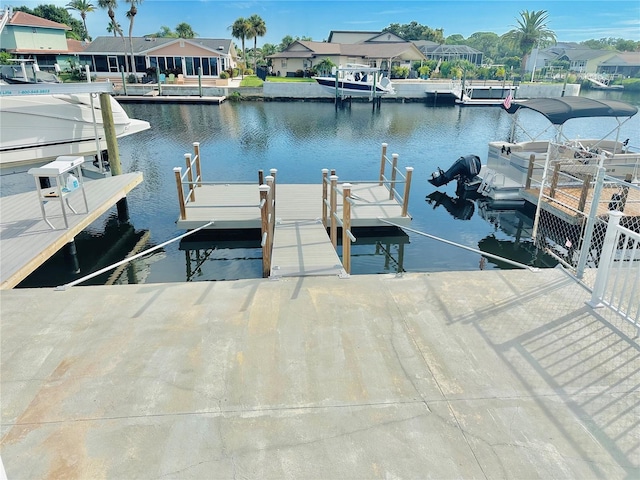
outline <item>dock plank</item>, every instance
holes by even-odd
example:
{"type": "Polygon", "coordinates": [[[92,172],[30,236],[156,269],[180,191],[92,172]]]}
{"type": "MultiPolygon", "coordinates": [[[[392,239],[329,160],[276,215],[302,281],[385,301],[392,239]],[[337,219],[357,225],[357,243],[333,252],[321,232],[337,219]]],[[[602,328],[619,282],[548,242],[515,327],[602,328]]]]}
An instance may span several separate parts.
{"type": "Polygon", "coordinates": [[[14,287],[100,216],[107,211],[143,180],[143,175],[140,171],[98,180],[85,181],[84,186],[86,192],[89,208],[86,213],[81,191],[74,192],[67,198],[78,214],[67,211],[69,228],[65,229],[59,200],[55,198],[45,204],[47,217],[56,228],[52,230],[43,219],[40,210],[39,199],[34,187],[34,191],[0,198],[0,289],[9,289],[14,287]]]}
{"type": "Polygon", "coordinates": [[[274,278],[290,276],[346,275],[339,258],[322,223],[313,220],[305,221],[278,222],[275,228],[270,277],[274,278]]]}

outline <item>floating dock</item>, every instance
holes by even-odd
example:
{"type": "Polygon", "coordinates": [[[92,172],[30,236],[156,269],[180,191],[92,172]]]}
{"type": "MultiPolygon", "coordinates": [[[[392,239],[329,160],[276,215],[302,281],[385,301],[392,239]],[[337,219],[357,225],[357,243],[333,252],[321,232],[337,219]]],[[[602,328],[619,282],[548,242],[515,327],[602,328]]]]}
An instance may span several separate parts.
{"type": "MultiPolygon", "coordinates": [[[[275,228],[273,241],[270,277],[344,274],[342,264],[322,222],[322,207],[323,203],[322,184],[277,184],[276,189],[275,228]]],[[[195,229],[213,221],[209,229],[227,230],[250,229],[260,229],[262,224],[258,184],[223,184],[205,185],[195,189],[195,200],[186,204],[186,217],[178,219],[176,224],[179,229],[195,229]]],[[[395,199],[390,199],[389,189],[378,183],[352,183],[351,194],[353,201],[351,208],[351,227],[380,227],[389,226],[380,220],[387,220],[402,226],[409,226],[411,216],[402,216],[402,205],[395,199]]],[[[342,197],[337,195],[337,214],[340,218],[343,212],[342,197]]]]}
{"type": "Polygon", "coordinates": [[[78,211],[77,215],[67,211],[68,228],[64,228],[64,222],[60,203],[57,198],[53,198],[45,204],[48,220],[57,228],[53,229],[43,220],[38,195],[34,187],[34,191],[0,198],[0,289],[10,289],[18,284],[64,246],[73,240],[79,233],[112,207],[144,179],[141,171],[92,181],[84,181],[84,189],[88,203],[88,213],[84,206],[84,201],[80,191],[73,192],[68,198],[72,206],[78,211]]]}

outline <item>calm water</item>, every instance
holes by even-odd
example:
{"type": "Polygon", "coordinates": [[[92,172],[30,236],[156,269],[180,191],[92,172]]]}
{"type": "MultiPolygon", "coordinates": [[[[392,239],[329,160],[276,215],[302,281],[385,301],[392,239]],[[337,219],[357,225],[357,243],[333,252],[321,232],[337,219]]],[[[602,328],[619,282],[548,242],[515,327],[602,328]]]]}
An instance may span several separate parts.
{"type": "MultiPolygon", "coordinates": [[[[493,211],[485,203],[457,198],[454,182],[436,192],[426,179],[439,166],[446,168],[461,155],[476,154],[485,162],[488,142],[507,138],[511,124],[509,115],[497,107],[432,107],[419,103],[383,104],[381,110],[373,112],[369,104],[353,104],[351,108],[336,111],[330,103],[273,103],[246,102],[217,105],[124,105],[130,116],[151,122],[151,130],[119,140],[124,171],[144,171],[144,182],[129,194],[130,224],[120,225],[112,213],[104,216],[76,239],[82,274],[70,274],[61,253],[53,258],[21,286],[57,285],[117,261],[136,247],[157,245],[181,234],[174,225],[179,213],[172,167],[184,165],[183,153],[192,151],[192,141],[201,141],[204,180],[255,181],[258,169],[277,168],[279,183],[320,183],[322,168],[336,168],[340,181],[377,179],[381,142],[389,143],[389,153],[399,153],[400,166],[415,166],[409,209],[413,217],[412,228],[472,247],[541,266],[553,266],[553,261],[533,249],[528,237],[531,225],[530,213],[516,210],[493,211]]],[[[228,244],[200,239],[200,243],[174,243],[114,275],[101,276],[90,283],[121,282],[181,282],[187,280],[213,280],[261,277],[261,251],[254,242],[228,244]]],[[[363,238],[353,248],[353,273],[389,273],[401,268],[407,271],[475,270],[479,268],[500,268],[495,262],[481,260],[481,256],[410,233],[363,238]]],[[[565,129],[569,136],[598,137],[617,126],[613,119],[568,122],[565,129]]],[[[18,175],[1,178],[3,195],[33,188],[32,178],[18,175]]],[[[640,114],[623,128],[623,139],[629,137],[632,145],[640,145],[640,114]]],[[[589,95],[617,98],[640,106],[640,96],[621,92],[598,92],[589,95]]],[[[540,115],[523,111],[521,122],[544,129],[547,124],[540,115]]]]}

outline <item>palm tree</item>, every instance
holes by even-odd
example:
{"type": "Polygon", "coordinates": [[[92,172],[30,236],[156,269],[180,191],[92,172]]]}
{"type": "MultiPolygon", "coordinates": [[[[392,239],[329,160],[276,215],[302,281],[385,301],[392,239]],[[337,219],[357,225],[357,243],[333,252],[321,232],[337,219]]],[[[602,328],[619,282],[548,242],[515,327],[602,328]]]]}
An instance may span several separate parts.
{"type": "Polygon", "coordinates": [[[197,35],[197,33],[193,31],[192,27],[188,23],[182,22],[176,26],[176,34],[177,34],[179,38],[195,38],[197,35]]]}
{"type": "Polygon", "coordinates": [[[253,48],[254,56],[254,74],[257,69],[257,54],[256,56],[257,48],[257,37],[264,36],[267,32],[266,25],[263,19],[259,15],[255,14],[248,18],[248,21],[251,25],[251,31],[250,33],[254,40],[254,50],[253,48]]]}
{"type": "Polygon", "coordinates": [[[111,20],[106,28],[107,32],[109,33],[113,33],[113,36],[116,37],[117,35],[117,30],[122,27],[121,26],[120,24],[117,24],[115,27],[111,20]]]}
{"type": "Polygon", "coordinates": [[[130,8],[126,15],[130,22],[128,35],[129,37],[129,42],[131,59],[132,73],[134,74],[136,73],[135,60],[133,49],[132,36],[133,28],[135,17],[137,13],[137,5],[142,3],[143,0],[124,0],[130,4],[130,8]]]}
{"type": "Polygon", "coordinates": [[[82,19],[85,31],[86,37],[90,38],[87,27],[86,22],[86,14],[95,11],[95,8],[93,4],[86,0],[71,0],[66,6],[67,10],[75,10],[79,12],[82,19]]]}
{"type": "Polygon", "coordinates": [[[528,57],[535,46],[539,47],[556,43],[556,37],[554,32],[547,28],[548,13],[544,10],[528,12],[527,10],[520,12],[520,19],[517,19],[518,24],[517,28],[511,30],[504,35],[503,38],[522,53],[521,70],[521,76],[524,76],[525,69],[528,57]]]}
{"type": "MultiPolygon", "coordinates": [[[[242,50],[242,58],[246,63],[245,50],[245,40],[250,33],[252,28],[251,23],[247,19],[240,17],[233,24],[230,28],[232,32],[233,37],[241,40],[242,50]]],[[[244,69],[242,69],[242,79],[243,77],[244,69]]]]}
{"type": "MultiPolygon", "coordinates": [[[[111,26],[121,37],[123,41],[124,45],[124,52],[126,56],[126,41],[122,30],[119,23],[115,19],[115,14],[114,9],[117,8],[117,0],[98,0],[98,7],[100,8],[107,9],[108,15],[111,21],[111,26]]],[[[128,62],[125,61],[125,65],[126,73],[129,74],[129,69],[128,62]]]]}

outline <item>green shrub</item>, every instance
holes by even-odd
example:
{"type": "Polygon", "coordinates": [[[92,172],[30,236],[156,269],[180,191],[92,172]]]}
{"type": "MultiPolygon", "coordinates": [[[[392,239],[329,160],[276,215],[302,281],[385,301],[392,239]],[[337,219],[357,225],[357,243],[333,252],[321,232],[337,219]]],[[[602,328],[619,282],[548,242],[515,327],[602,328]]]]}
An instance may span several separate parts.
{"type": "Polygon", "coordinates": [[[132,84],[133,84],[137,83],[137,79],[136,75],[132,74],[129,74],[127,78],[127,83],[132,84]]]}
{"type": "Polygon", "coordinates": [[[242,99],[242,95],[237,91],[232,92],[227,98],[229,101],[234,102],[240,102],[242,99]]]}
{"type": "Polygon", "coordinates": [[[219,77],[221,79],[227,79],[229,78],[229,74],[225,71],[221,71],[223,72],[220,72],[219,77]]]}
{"type": "Polygon", "coordinates": [[[640,91],[640,78],[631,78],[627,79],[623,79],[622,82],[622,86],[623,84],[625,90],[629,91],[638,92],[640,91]]]}
{"type": "Polygon", "coordinates": [[[253,69],[249,68],[246,68],[244,71],[244,75],[253,75],[254,73],[253,69]]]}
{"type": "Polygon", "coordinates": [[[407,78],[409,75],[409,68],[407,67],[403,67],[395,66],[391,68],[391,78],[397,78],[395,79],[403,78],[407,78]]]}

